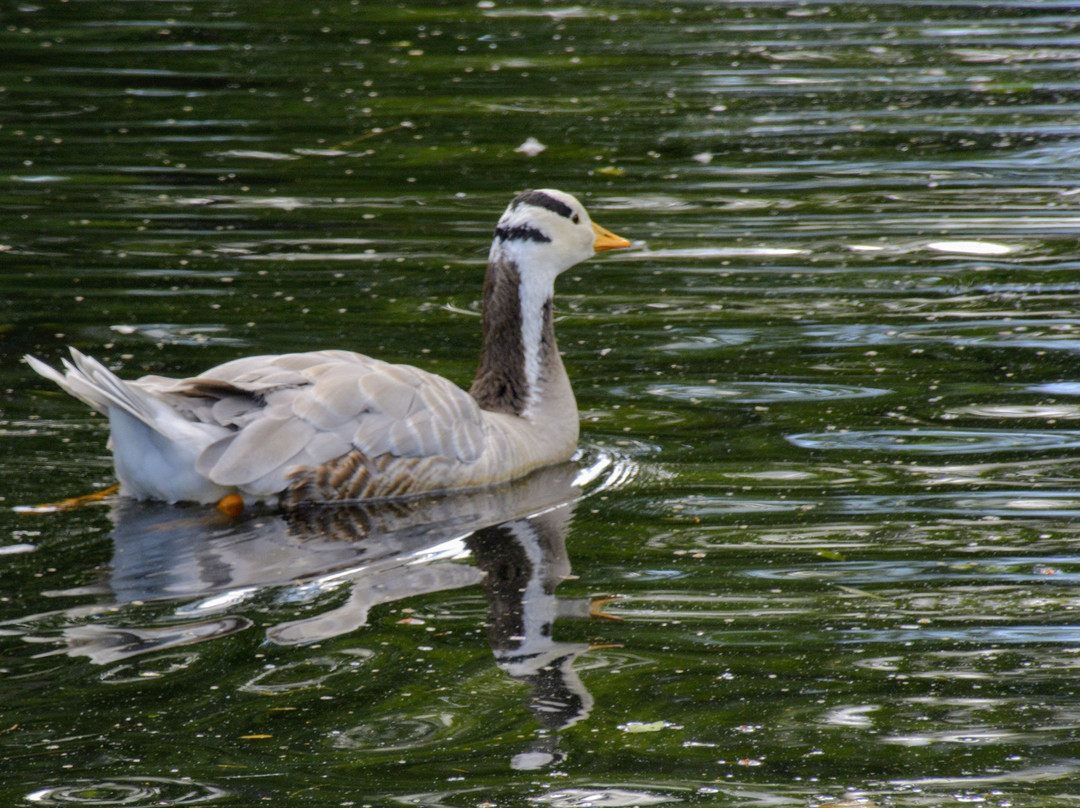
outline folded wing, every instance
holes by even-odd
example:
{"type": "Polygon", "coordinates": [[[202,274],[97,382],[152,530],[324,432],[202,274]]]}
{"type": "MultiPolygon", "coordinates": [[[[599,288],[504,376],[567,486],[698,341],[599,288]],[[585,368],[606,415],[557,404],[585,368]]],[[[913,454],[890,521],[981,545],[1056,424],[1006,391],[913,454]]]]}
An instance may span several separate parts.
{"type": "Polygon", "coordinates": [[[360,452],[364,457],[439,458],[464,465],[476,462],[483,452],[487,426],[472,396],[443,378],[407,365],[394,365],[349,352],[327,351],[301,354],[251,357],[227,363],[191,379],[177,380],[148,376],[135,383],[192,420],[231,430],[200,453],[196,471],[219,485],[236,486],[257,494],[280,491],[297,467],[317,467],[346,454],[360,452]]]}

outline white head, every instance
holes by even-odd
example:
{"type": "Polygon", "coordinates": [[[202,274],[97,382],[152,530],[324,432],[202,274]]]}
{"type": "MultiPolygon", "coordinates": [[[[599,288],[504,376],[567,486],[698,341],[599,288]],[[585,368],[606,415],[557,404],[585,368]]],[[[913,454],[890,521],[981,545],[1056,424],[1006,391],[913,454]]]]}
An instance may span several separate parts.
{"type": "Polygon", "coordinates": [[[559,368],[549,377],[567,388],[554,394],[574,402],[555,347],[552,314],[552,298],[555,279],[560,273],[600,251],[628,246],[630,242],[592,223],[588,213],[576,198],[559,190],[527,190],[512,201],[497,224],[484,289],[484,318],[485,340],[477,376],[471,391],[485,408],[529,417],[541,403],[544,362],[555,362],[559,368]],[[520,328],[519,334],[508,333],[520,328]]]}
{"type": "Polygon", "coordinates": [[[552,284],[558,274],[591,257],[598,251],[628,246],[629,242],[592,223],[588,213],[576,198],[567,193],[551,189],[525,191],[512,201],[498,222],[491,250],[491,260],[501,256],[515,262],[522,274],[539,275],[552,284]]]}

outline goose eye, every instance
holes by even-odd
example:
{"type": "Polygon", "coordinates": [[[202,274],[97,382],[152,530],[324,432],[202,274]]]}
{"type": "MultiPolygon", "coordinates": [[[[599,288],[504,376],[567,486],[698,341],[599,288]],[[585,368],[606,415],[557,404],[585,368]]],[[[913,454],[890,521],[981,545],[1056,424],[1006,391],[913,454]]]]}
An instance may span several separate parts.
{"type": "Polygon", "coordinates": [[[579,215],[575,213],[575,214],[572,215],[571,219],[574,224],[578,224],[580,223],[580,219],[579,215]]]}

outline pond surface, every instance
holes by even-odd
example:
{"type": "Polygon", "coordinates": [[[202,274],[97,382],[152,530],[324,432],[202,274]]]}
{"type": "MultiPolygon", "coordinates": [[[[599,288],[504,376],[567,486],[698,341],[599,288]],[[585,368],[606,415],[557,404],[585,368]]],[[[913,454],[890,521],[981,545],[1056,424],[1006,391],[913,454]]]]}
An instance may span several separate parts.
{"type": "Polygon", "coordinates": [[[1074,4],[1047,2],[666,2],[264,3],[81,0],[3,5],[0,33],[0,555],[0,801],[5,805],[557,806],[1074,806],[1080,797],[1080,265],[1080,19],[1074,4]],[[581,457],[504,489],[386,509],[341,508],[296,519],[261,510],[231,520],[204,510],[116,501],[43,515],[14,511],[111,485],[106,425],[19,362],[28,351],[54,363],[71,344],[125,375],[188,375],[241,355],[341,347],[422,366],[467,385],[477,356],[479,287],[494,222],[511,197],[525,187],[557,187],[579,194],[598,221],[635,244],[577,267],[560,280],[557,331],[583,414],[581,457]]]}

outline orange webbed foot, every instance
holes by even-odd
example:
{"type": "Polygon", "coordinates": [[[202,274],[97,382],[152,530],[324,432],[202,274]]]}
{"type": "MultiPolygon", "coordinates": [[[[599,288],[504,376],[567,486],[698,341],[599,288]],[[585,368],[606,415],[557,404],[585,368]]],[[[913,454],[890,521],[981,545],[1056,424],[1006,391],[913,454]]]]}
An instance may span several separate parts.
{"type": "Polygon", "coordinates": [[[233,493],[225,496],[218,501],[216,505],[216,509],[223,514],[230,517],[236,517],[243,513],[244,507],[244,500],[239,494],[233,493]]]}
{"type": "Polygon", "coordinates": [[[120,486],[117,484],[93,493],[50,503],[45,503],[33,506],[16,506],[14,510],[19,513],[36,514],[51,513],[64,510],[69,510],[102,501],[115,494],[119,491],[120,486]]]}

